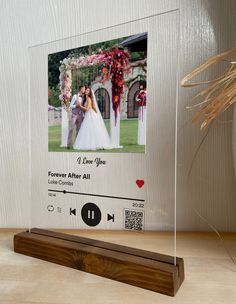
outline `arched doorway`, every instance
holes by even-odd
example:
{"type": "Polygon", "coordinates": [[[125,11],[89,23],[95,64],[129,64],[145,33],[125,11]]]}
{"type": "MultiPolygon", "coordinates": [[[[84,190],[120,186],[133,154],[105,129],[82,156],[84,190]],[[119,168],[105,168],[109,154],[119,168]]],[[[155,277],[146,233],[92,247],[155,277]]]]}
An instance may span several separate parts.
{"type": "Polygon", "coordinates": [[[137,81],[130,87],[128,95],[127,115],[127,118],[138,118],[138,105],[136,101],[136,98],[140,90],[146,88],[146,82],[144,81],[137,81]]]}
{"type": "Polygon", "coordinates": [[[95,92],[95,94],[97,101],[99,109],[102,115],[103,119],[109,119],[110,117],[110,97],[108,91],[104,88],[98,88],[95,92]]]}

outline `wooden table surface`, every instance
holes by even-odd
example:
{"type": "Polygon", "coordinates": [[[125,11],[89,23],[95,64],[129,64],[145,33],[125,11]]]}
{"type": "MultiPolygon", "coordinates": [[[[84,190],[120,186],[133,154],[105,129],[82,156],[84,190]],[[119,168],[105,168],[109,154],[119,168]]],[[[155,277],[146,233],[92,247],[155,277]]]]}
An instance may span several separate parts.
{"type": "MultiPolygon", "coordinates": [[[[0,304],[85,304],[127,304],[131,303],[138,304],[163,304],[168,303],[185,304],[236,304],[236,267],[228,257],[220,241],[214,233],[181,232],[177,234],[177,255],[184,258],[185,264],[185,280],[177,295],[173,298],[143,289],[135,287],[94,275],[25,256],[13,252],[13,235],[23,230],[5,229],[0,229],[0,304]]],[[[172,253],[172,233],[148,232],[139,233],[119,231],[99,231],[79,231],[79,235],[101,240],[157,252],[172,253]]],[[[236,257],[236,233],[224,234],[225,243],[236,257]]],[[[73,231],[63,230],[62,232],[71,233],[73,231]]]]}

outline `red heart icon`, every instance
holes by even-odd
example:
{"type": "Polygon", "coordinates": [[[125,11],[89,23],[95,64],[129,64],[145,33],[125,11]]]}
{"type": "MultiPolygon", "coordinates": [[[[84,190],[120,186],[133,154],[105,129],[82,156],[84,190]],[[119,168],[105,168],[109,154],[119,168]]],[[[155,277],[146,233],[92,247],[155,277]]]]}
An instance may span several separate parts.
{"type": "Polygon", "coordinates": [[[144,180],[139,179],[135,181],[137,182],[136,183],[139,188],[143,188],[142,187],[144,184],[144,180]]]}

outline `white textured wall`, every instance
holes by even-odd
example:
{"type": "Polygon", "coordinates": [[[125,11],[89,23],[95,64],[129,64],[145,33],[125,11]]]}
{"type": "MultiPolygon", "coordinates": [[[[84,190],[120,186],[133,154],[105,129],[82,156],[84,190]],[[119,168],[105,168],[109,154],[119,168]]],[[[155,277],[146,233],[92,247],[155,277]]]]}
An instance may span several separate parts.
{"type": "MultiPolygon", "coordinates": [[[[1,83],[0,98],[1,103],[0,120],[0,227],[27,227],[29,212],[29,164],[28,160],[29,142],[27,84],[28,46],[82,33],[157,13],[165,8],[170,10],[179,6],[181,14],[181,26],[180,73],[181,77],[190,71],[204,60],[215,53],[231,47],[235,44],[235,36],[233,30],[236,26],[235,22],[236,4],[235,0],[182,0],[178,1],[172,0],[74,0],[1,0],[0,23],[0,65],[1,69],[0,78],[1,83]]],[[[181,89],[179,96],[179,115],[178,202],[178,230],[208,230],[207,225],[198,218],[193,210],[193,206],[215,225],[219,230],[236,231],[236,198],[232,156],[231,123],[218,122],[211,131],[196,160],[189,180],[186,183],[186,176],[193,156],[202,136],[198,128],[186,123],[192,116],[185,109],[193,93],[191,90],[181,89]]],[[[221,120],[232,119],[232,110],[222,115],[221,120]]]]}
{"type": "MultiPolygon", "coordinates": [[[[185,110],[185,106],[191,104],[191,98],[194,94],[192,89],[181,88],[180,93],[179,118],[179,143],[178,147],[179,153],[179,177],[178,196],[179,208],[177,208],[179,229],[207,229],[207,224],[194,215],[192,206],[219,230],[236,231],[236,185],[234,175],[232,147],[232,108],[222,115],[216,123],[212,127],[195,160],[189,180],[186,178],[195,152],[205,132],[199,131],[199,124],[193,127],[189,121],[192,117],[192,113],[185,110]]],[[[235,33],[236,23],[235,17],[236,11],[236,1],[223,1],[219,0],[205,1],[180,1],[182,16],[181,20],[182,24],[182,34],[180,64],[180,73],[182,76],[190,72],[193,68],[202,63],[207,58],[215,54],[223,51],[236,45],[236,37],[235,33]]],[[[216,77],[212,69],[205,77],[211,78],[216,77]]]]}

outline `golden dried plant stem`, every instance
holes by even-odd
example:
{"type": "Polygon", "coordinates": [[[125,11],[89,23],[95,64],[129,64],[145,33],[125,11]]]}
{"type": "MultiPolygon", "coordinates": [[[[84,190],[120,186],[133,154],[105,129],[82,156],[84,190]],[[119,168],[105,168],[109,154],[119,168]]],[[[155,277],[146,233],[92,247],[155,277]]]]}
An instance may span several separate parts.
{"type": "MultiPolygon", "coordinates": [[[[190,80],[200,73],[207,69],[208,67],[221,61],[225,58],[229,56],[233,53],[236,52],[236,47],[235,47],[231,49],[215,56],[209,59],[203,64],[187,75],[183,78],[181,82],[181,86],[185,87],[189,87],[196,86],[200,84],[204,84],[207,83],[206,81],[194,83],[188,83],[189,79],[190,80]]],[[[210,80],[212,81],[208,81],[208,83],[213,81],[217,81],[215,80],[210,80]]]]}
{"type": "MultiPolygon", "coordinates": [[[[195,160],[202,145],[205,140],[214,121],[216,117],[228,109],[236,100],[236,61],[230,62],[231,66],[216,79],[205,81],[193,83],[188,82],[197,75],[205,70],[212,65],[217,63],[223,60],[226,61],[225,58],[236,52],[236,47],[229,50],[211,58],[202,65],[186,76],[182,79],[181,84],[184,87],[191,87],[198,86],[202,84],[208,84],[209,86],[196,95],[193,99],[202,98],[204,100],[192,106],[189,106],[188,109],[192,109],[199,108],[199,109],[192,119],[193,123],[197,121],[201,116],[203,118],[203,122],[201,124],[201,130],[202,130],[209,126],[206,133],[200,143],[194,155],[188,174],[189,179],[193,166],[195,160]]],[[[231,253],[228,247],[227,247],[223,238],[216,228],[204,217],[195,209],[194,209],[198,216],[208,224],[211,229],[215,232],[222,243],[226,251],[232,262],[236,265],[236,262],[234,257],[231,253]]]]}
{"type": "Polygon", "coordinates": [[[230,66],[227,70],[222,73],[222,75],[215,79],[201,82],[189,83],[189,81],[197,75],[205,70],[212,65],[217,63],[223,60],[226,61],[225,58],[232,54],[236,51],[236,47],[229,50],[213,57],[209,59],[203,64],[192,72],[184,77],[181,82],[182,87],[189,87],[198,86],[202,84],[208,84],[208,87],[199,92],[193,99],[194,100],[198,98],[202,98],[204,99],[192,106],[188,106],[187,109],[191,109],[200,108],[194,116],[193,115],[192,122],[195,123],[199,118],[203,117],[203,121],[200,128],[203,129],[211,124],[216,117],[222,113],[232,105],[236,100],[236,61],[230,62],[230,66]]]}

